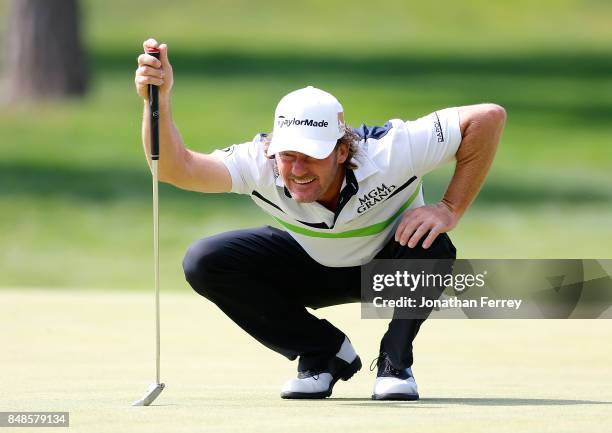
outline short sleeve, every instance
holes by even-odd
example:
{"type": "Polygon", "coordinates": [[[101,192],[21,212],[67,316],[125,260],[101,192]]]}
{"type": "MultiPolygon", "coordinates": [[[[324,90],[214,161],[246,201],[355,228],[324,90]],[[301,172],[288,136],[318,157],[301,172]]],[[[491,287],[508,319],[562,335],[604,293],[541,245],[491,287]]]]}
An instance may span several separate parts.
{"type": "Polygon", "coordinates": [[[257,138],[253,141],[240,144],[235,144],[224,149],[215,150],[211,155],[224,163],[231,176],[232,182],[231,192],[242,194],[249,194],[253,191],[260,180],[261,176],[260,170],[261,164],[261,159],[264,158],[263,151],[263,146],[257,138]]]}
{"type": "Polygon", "coordinates": [[[438,167],[443,165],[453,160],[462,140],[459,121],[458,108],[447,108],[430,114],[417,120],[404,122],[403,126],[408,139],[413,167],[417,175],[422,176],[438,167]]]}

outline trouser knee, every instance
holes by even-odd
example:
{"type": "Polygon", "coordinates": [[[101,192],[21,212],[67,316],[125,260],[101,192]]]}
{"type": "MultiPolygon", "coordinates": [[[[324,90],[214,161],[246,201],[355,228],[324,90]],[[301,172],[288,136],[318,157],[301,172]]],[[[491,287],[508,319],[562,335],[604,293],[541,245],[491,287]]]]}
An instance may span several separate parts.
{"type": "Polygon", "coordinates": [[[456,249],[451,240],[449,236],[445,233],[440,233],[429,248],[432,258],[441,259],[456,259],[456,249]]]}
{"type": "Polygon", "coordinates": [[[182,264],[185,277],[187,281],[197,293],[209,299],[216,286],[217,277],[220,273],[220,265],[223,261],[223,253],[220,245],[210,238],[206,238],[195,242],[188,249],[184,257],[182,264]]]}

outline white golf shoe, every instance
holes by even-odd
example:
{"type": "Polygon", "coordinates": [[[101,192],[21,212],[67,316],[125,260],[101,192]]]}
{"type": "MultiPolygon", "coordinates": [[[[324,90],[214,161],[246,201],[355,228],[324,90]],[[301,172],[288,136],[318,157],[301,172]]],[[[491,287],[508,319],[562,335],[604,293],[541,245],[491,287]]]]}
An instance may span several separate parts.
{"type": "Polygon", "coordinates": [[[340,379],[345,381],[351,378],[355,373],[361,369],[362,363],[355,351],[349,340],[346,337],[340,349],[333,359],[330,360],[325,368],[321,370],[310,370],[298,372],[297,378],[286,381],[281,390],[281,398],[286,399],[322,399],[330,396],[334,385],[340,379]]]}
{"type": "Polygon", "coordinates": [[[419,400],[418,388],[414,377],[411,368],[401,369],[394,368],[386,354],[382,354],[379,358],[376,359],[378,368],[377,375],[372,396],[373,400],[419,400]]]}

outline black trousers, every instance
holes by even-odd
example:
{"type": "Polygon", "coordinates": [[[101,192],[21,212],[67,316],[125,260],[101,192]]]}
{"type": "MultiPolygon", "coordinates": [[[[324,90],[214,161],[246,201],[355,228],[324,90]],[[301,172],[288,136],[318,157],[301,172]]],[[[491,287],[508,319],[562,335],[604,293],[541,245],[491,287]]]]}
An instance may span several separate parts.
{"type": "MultiPolygon", "coordinates": [[[[186,279],[196,292],[213,302],[238,325],[264,345],[293,361],[299,356],[298,370],[316,369],[323,366],[339,350],[345,334],[326,320],[315,317],[305,307],[316,308],[360,301],[360,267],[326,267],[314,261],[287,232],[268,226],[228,232],[199,240],[188,249],[183,264],[186,279]]],[[[400,369],[411,366],[413,362],[412,343],[423,321],[418,319],[392,319],[380,344],[380,353],[387,353],[394,367],[400,369]]],[[[404,247],[392,239],[375,258],[428,259],[432,258],[455,259],[456,249],[446,234],[440,234],[430,248],[423,249],[420,242],[415,248],[404,247]]]]}

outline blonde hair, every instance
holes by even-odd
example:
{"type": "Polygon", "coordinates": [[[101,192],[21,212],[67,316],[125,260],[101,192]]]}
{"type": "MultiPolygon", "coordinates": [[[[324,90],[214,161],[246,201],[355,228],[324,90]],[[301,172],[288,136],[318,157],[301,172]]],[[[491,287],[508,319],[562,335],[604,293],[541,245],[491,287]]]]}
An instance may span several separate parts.
{"type": "MultiPolygon", "coordinates": [[[[341,144],[346,144],[348,148],[348,156],[344,163],[345,168],[355,170],[357,166],[352,157],[358,152],[358,144],[361,138],[349,125],[345,125],[345,134],[338,140],[334,149],[335,151],[341,144]]],[[[271,142],[272,134],[261,134],[262,138],[261,141],[264,147],[264,151],[268,159],[275,159],[274,155],[268,155],[267,151],[271,142]]]]}

